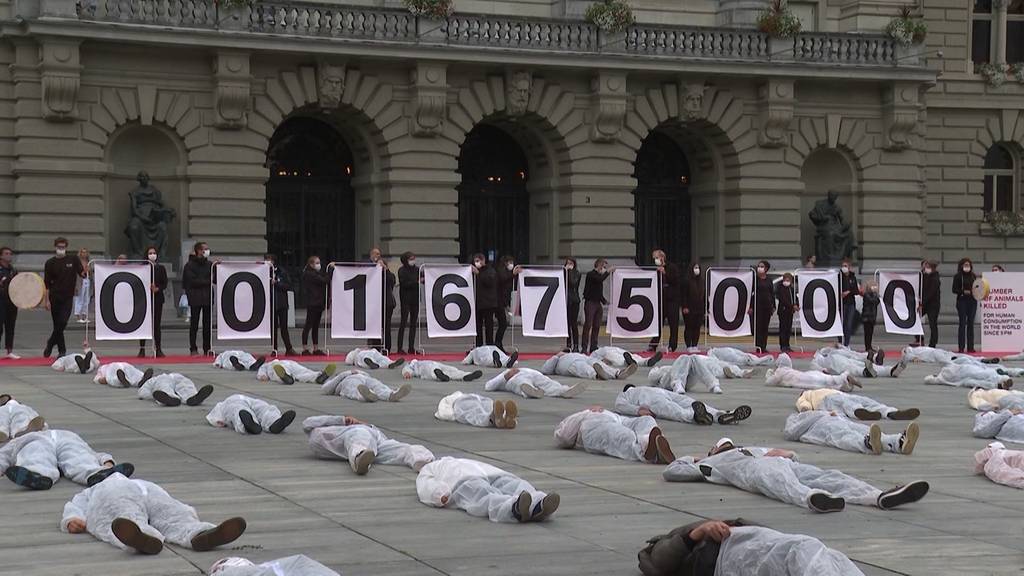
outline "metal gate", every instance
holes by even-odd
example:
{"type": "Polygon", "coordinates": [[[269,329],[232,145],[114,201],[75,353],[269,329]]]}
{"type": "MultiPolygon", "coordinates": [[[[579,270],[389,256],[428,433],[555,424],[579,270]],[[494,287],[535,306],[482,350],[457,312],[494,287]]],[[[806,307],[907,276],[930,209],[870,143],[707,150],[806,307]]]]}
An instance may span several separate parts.
{"type": "Polygon", "coordinates": [[[665,251],[670,261],[684,263],[691,259],[691,210],[689,193],[690,173],[688,160],[679,147],[669,136],[653,131],[643,142],[634,165],[634,175],[638,183],[634,196],[635,239],[637,264],[649,264],[652,249],[659,248],[665,251]]]}

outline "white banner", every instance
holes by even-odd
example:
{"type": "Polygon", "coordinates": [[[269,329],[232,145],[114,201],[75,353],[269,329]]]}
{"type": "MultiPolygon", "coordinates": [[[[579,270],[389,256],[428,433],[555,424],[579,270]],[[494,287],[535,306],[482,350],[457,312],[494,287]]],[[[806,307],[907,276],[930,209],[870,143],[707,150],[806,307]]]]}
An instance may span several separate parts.
{"type": "Polygon", "coordinates": [[[152,295],[151,289],[153,273],[152,264],[131,264],[95,263],[94,268],[95,340],[149,340],[153,338],[152,295]]]}
{"type": "Polygon", "coordinates": [[[834,270],[800,270],[797,277],[800,324],[802,336],[811,338],[843,337],[843,328],[840,313],[841,300],[840,296],[839,273],[834,270]]]}
{"type": "Polygon", "coordinates": [[[878,275],[879,279],[879,294],[881,298],[881,310],[887,332],[892,334],[923,335],[923,329],[920,316],[917,310],[919,302],[918,292],[920,284],[920,272],[887,272],[879,271],[878,275]]]}
{"type": "Polygon", "coordinates": [[[708,308],[709,336],[735,337],[752,335],[750,317],[747,310],[752,306],[753,273],[748,270],[718,270],[710,269],[709,274],[708,308]]]}
{"type": "Polygon", "coordinates": [[[659,335],[661,327],[660,300],[660,286],[657,270],[629,269],[614,269],[611,280],[611,299],[608,306],[608,332],[612,337],[629,338],[652,337],[659,335]]]}
{"type": "Polygon", "coordinates": [[[476,336],[476,318],[474,280],[471,266],[445,266],[432,265],[423,267],[427,326],[428,337],[435,338],[470,336],[476,336]]]}
{"type": "Polygon", "coordinates": [[[330,338],[339,338],[382,339],[384,314],[384,269],[377,265],[355,266],[333,266],[331,285],[331,321],[330,338]]]}
{"type": "Polygon", "coordinates": [[[273,310],[271,304],[271,268],[268,262],[222,262],[215,265],[217,296],[217,340],[239,340],[268,339],[272,338],[271,321],[273,310]]]}
{"type": "Polygon", "coordinates": [[[989,295],[980,303],[981,313],[981,345],[984,352],[1019,353],[1024,347],[1024,273],[998,272],[994,273],[986,272],[983,277],[989,283],[989,295]]]}
{"type": "Polygon", "coordinates": [[[523,336],[550,337],[568,338],[568,330],[565,273],[563,269],[537,268],[522,268],[518,276],[519,306],[521,310],[523,336]]]}

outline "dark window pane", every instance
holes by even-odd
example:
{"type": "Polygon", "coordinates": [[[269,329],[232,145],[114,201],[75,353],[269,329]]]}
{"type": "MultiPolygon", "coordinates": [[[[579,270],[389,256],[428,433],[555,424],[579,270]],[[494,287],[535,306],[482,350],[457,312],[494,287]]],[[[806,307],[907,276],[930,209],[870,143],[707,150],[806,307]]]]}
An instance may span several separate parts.
{"type": "Polygon", "coordinates": [[[1013,169],[1013,158],[1007,149],[999,144],[994,144],[989,150],[985,158],[983,169],[993,170],[998,169],[1013,169]]]}
{"type": "Polygon", "coordinates": [[[988,21],[975,20],[972,24],[972,61],[976,63],[986,63],[990,61],[991,31],[992,23],[988,21]]]}
{"type": "Polygon", "coordinates": [[[1006,53],[1006,61],[1009,63],[1015,63],[1024,61],[1024,21],[1007,21],[1007,28],[1006,53]]]}
{"type": "Polygon", "coordinates": [[[978,13],[991,13],[992,9],[992,0],[975,0],[974,5],[973,12],[977,14],[978,13]]]}
{"type": "Polygon", "coordinates": [[[996,177],[996,188],[995,211],[1013,211],[1013,176],[1007,175],[1001,175],[996,177]]]}
{"type": "Polygon", "coordinates": [[[1008,5],[1008,14],[1024,14],[1024,0],[1011,0],[1008,5]]]}
{"type": "Polygon", "coordinates": [[[994,177],[989,175],[984,177],[983,209],[985,213],[993,212],[993,199],[994,177]]]}

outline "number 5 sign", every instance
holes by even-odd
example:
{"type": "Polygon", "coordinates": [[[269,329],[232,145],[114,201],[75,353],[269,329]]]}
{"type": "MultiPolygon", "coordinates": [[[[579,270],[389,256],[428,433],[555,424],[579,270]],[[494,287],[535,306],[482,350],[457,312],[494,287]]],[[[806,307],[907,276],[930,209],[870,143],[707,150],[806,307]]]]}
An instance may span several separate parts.
{"type": "Polygon", "coordinates": [[[660,333],[660,289],[657,271],[638,269],[615,269],[612,275],[611,296],[608,312],[608,331],[611,336],[625,338],[653,337],[660,333]]]}
{"type": "Polygon", "coordinates": [[[522,268],[519,275],[519,288],[523,335],[541,337],[568,337],[568,329],[565,278],[563,269],[522,268]]]}
{"type": "Polygon", "coordinates": [[[378,339],[382,338],[384,314],[384,278],[383,269],[376,265],[333,265],[331,285],[331,320],[330,337],[338,339],[343,338],[378,339]]]}

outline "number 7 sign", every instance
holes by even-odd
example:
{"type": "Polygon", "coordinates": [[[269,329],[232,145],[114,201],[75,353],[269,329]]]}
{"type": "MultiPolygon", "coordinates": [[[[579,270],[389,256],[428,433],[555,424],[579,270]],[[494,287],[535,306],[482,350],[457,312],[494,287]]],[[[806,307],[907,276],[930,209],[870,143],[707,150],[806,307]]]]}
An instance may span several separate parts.
{"type": "Polygon", "coordinates": [[[548,337],[568,337],[567,302],[565,276],[562,269],[522,268],[519,275],[519,288],[523,336],[548,337]]]}
{"type": "Polygon", "coordinates": [[[608,310],[608,331],[613,337],[629,338],[652,337],[660,333],[660,290],[658,272],[654,270],[632,269],[615,269],[612,276],[611,293],[612,298],[608,310]]]}

